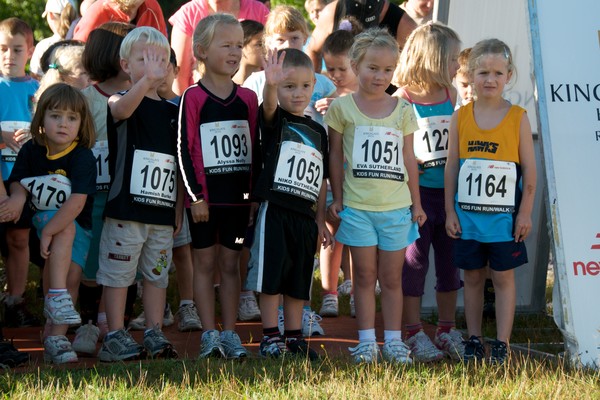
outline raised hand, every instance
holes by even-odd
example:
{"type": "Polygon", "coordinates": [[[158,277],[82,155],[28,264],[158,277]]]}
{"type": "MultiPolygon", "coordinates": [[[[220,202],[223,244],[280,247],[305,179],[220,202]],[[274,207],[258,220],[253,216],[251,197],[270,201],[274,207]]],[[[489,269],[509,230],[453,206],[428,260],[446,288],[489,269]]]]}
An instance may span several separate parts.
{"type": "Polygon", "coordinates": [[[289,70],[284,71],[283,66],[283,62],[285,58],[285,51],[282,51],[280,55],[277,54],[277,50],[273,49],[269,49],[267,52],[266,62],[263,63],[266,82],[267,85],[276,86],[285,80],[289,74],[289,70]]]}
{"type": "Polygon", "coordinates": [[[165,50],[156,46],[149,46],[143,50],[145,70],[145,77],[154,84],[159,85],[163,82],[167,75],[168,65],[167,59],[165,55],[166,54],[165,50]]]}

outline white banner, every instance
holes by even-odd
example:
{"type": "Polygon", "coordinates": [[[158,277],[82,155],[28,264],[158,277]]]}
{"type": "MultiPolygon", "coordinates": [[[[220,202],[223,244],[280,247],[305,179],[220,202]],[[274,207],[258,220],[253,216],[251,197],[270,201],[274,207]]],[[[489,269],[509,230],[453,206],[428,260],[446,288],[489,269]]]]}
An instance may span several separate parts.
{"type": "Polygon", "coordinates": [[[581,0],[576,3],[580,11],[576,17],[565,14],[565,1],[553,0],[537,1],[529,0],[535,76],[537,82],[538,108],[549,196],[556,271],[555,278],[560,288],[559,296],[554,299],[555,313],[563,319],[557,321],[564,334],[568,356],[574,364],[600,368],[600,238],[600,213],[597,208],[600,194],[600,104],[600,2],[596,0],[581,0]]]}

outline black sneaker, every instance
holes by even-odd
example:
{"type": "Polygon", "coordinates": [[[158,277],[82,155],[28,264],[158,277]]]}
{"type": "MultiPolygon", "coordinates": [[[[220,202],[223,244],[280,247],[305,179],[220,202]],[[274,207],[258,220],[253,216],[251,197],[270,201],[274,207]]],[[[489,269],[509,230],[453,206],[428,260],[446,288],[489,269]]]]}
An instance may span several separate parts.
{"type": "Polygon", "coordinates": [[[287,349],[290,354],[295,355],[306,357],[310,360],[314,361],[319,359],[319,355],[315,351],[310,348],[308,344],[304,338],[294,338],[292,339],[286,339],[286,345],[287,349]]]}
{"type": "Polygon", "coordinates": [[[30,359],[29,353],[18,351],[10,342],[4,341],[0,343],[0,367],[4,367],[13,368],[21,365],[27,363],[30,359]]]}
{"type": "Polygon", "coordinates": [[[277,335],[272,337],[265,336],[262,340],[259,347],[259,356],[266,358],[278,358],[284,355],[287,351],[285,343],[281,336],[277,335]]]}
{"type": "Polygon", "coordinates": [[[4,316],[5,320],[4,320],[7,327],[22,328],[36,326],[41,326],[39,319],[32,315],[26,307],[25,302],[20,302],[22,303],[11,305],[5,304],[4,316]]]}
{"type": "Polygon", "coordinates": [[[491,364],[501,365],[505,363],[507,359],[508,355],[508,349],[506,343],[498,340],[491,343],[490,360],[491,364]]]}
{"type": "Polygon", "coordinates": [[[463,357],[463,362],[467,363],[471,361],[483,361],[485,354],[485,350],[483,345],[480,340],[477,336],[471,336],[468,340],[464,342],[465,349],[463,357]]]}

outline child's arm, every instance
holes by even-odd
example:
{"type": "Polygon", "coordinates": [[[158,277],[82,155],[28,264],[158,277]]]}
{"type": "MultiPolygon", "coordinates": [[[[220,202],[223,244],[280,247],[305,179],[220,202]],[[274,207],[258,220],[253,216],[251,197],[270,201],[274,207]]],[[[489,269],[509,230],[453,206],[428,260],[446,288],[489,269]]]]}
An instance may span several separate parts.
{"type": "Polygon", "coordinates": [[[40,246],[41,256],[46,260],[50,254],[50,246],[54,235],[61,232],[66,229],[68,225],[73,223],[76,217],[80,214],[84,207],[87,199],[87,194],[76,193],[72,193],[43,229],[40,238],[40,246]]]}
{"type": "Polygon", "coordinates": [[[330,142],[329,147],[329,179],[333,197],[333,201],[328,210],[329,217],[334,220],[340,220],[338,213],[343,210],[343,182],[344,172],[343,165],[344,161],[343,148],[343,137],[341,133],[330,127],[328,129],[328,134],[330,142]]]}
{"type": "Polygon", "coordinates": [[[184,207],[184,196],[183,194],[185,190],[184,186],[183,181],[179,173],[177,181],[177,186],[176,209],[176,226],[173,233],[174,238],[181,230],[183,222],[183,213],[185,212],[184,207]]]}
{"type": "Polygon", "coordinates": [[[456,111],[452,116],[449,129],[448,148],[448,154],[445,167],[444,176],[445,200],[446,224],[446,231],[449,237],[456,239],[459,238],[462,232],[460,224],[454,206],[457,187],[457,183],[459,168],[459,147],[458,140],[457,117],[456,111]]]}
{"type": "Polygon", "coordinates": [[[280,83],[285,80],[289,72],[283,71],[283,62],[285,58],[285,51],[278,57],[276,50],[269,49],[266,60],[264,64],[265,84],[263,91],[263,120],[268,126],[272,125],[273,120],[278,106],[277,88],[280,83]]]}
{"type": "Polygon", "coordinates": [[[164,51],[158,51],[159,49],[153,46],[149,46],[144,52],[145,75],[135,83],[129,91],[124,95],[112,95],[108,101],[112,116],[115,121],[125,120],[132,115],[150,89],[158,87],[167,75],[167,59],[163,57],[164,51]]]}
{"type": "Polygon", "coordinates": [[[532,221],[531,217],[536,189],[536,162],[530,124],[526,113],[523,113],[520,125],[520,133],[519,156],[522,173],[522,182],[523,192],[518,213],[515,222],[515,228],[514,232],[515,242],[520,242],[524,241],[531,231],[532,225],[532,221]]]}
{"type": "Polygon", "coordinates": [[[419,184],[419,175],[417,161],[414,154],[413,141],[414,136],[412,133],[404,136],[403,145],[403,155],[405,167],[407,171],[408,179],[407,183],[409,188],[412,202],[411,210],[412,214],[412,221],[418,223],[421,227],[426,220],[427,216],[424,211],[421,204],[419,184]]]}
{"type": "Polygon", "coordinates": [[[330,246],[334,246],[334,240],[333,236],[327,227],[325,222],[326,212],[326,207],[327,185],[324,179],[322,182],[317,204],[316,218],[315,218],[318,228],[318,236],[319,244],[321,244],[324,249],[330,246]]]}

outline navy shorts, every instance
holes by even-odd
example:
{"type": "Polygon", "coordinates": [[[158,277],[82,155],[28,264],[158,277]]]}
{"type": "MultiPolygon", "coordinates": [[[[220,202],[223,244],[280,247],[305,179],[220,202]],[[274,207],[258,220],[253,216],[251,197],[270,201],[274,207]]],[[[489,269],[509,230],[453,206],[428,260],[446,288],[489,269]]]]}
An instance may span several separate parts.
{"type": "Polygon", "coordinates": [[[242,248],[249,219],[250,206],[213,207],[212,205],[209,209],[209,221],[205,222],[194,223],[190,209],[187,209],[189,223],[189,227],[192,239],[192,247],[195,249],[202,249],[210,247],[218,243],[223,246],[231,250],[240,251],[242,248]]]}
{"type": "Polygon", "coordinates": [[[507,271],[518,267],[528,262],[526,247],[524,242],[516,242],[512,241],[504,242],[484,243],[474,240],[470,240],[456,239],[454,245],[454,260],[457,267],[464,270],[474,270],[483,268],[489,263],[489,268],[495,271],[507,271]]]}

